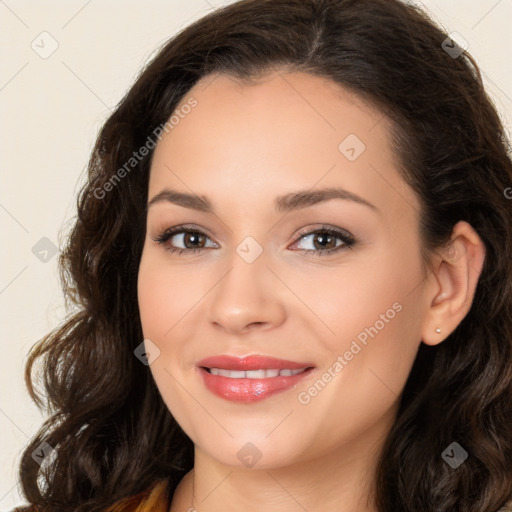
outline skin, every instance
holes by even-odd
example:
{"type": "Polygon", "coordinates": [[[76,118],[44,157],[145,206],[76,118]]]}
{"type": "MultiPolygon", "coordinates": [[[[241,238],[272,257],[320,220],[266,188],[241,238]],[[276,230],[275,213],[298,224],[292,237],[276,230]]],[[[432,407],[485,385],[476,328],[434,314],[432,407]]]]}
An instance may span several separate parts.
{"type": "MultiPolygon", "coordinates": [[[[151,340],[161,352],[149,366],[165,403],[195,445],[195,466],[177,488],[170,510],[176,512],[196,509],[205,512],[231,510],[375,512],[372,484],[377,457],[396,416],[397,406],[420,343],[437,344],[447,337],[468,312],[485,255],[482,242],[471,227],[462,221],[455,226],[450,251],[435,252],[428,263],[421,260],[418,198],[399,175],[390,140],[388,121],[380,112],[328,79],[282,70],[263,75],[255,84],[242,84],[223,74],[200,81],[180,103],[195,97],[198,105],[158,142],[151,167],[148,201],[167,188],[208,197],[216,210],[214,215],[163,201],[150,205],[147,218],[147,233],[140,266],[138,286],[140,313],[145,338],[151,340]],[[199,359],[220,354],[243,356],[254,353],[315,364],[315,371],[294,388],[257,403],[243,404],[226,401],[206,389],[194,366],[199,359]],[[333,199],[283,214],[274,209],[274,198],[300,190],[314,190],[338,186],[370,202],[375,208],[346,199],[333,199]],[[299,402],[299,393],[305,392],[335,364],[361,332],[374,325],[395,303],[402,307],[307,404],[299,402]],[[165,229],[189,223],[206,234],[200,243],[193,239],[186,247],[180,234],[166,244],[181,248],[205,245],[198,253],[173,254],[155,240],[165,229]],[[324,225],[348,231],[356,240],[355,245],[326,255],[304,254],[300,248],[320,252],[323,246],[313,236],[324,225]],[[355,134],[367,148],[352,162],[337,147],[350,134],[355,134]],[[255,239],[264,252],[249,264],[235,250],[248,235],[255,239]],[[246,443],[252,443],[262,455],[254,467],[246,467],[236,455],[246,443]],[[303,229],[313,235],[298,236],[303,229]]],[[[342,244],[336,237],[327,248],[342,244]]]]}

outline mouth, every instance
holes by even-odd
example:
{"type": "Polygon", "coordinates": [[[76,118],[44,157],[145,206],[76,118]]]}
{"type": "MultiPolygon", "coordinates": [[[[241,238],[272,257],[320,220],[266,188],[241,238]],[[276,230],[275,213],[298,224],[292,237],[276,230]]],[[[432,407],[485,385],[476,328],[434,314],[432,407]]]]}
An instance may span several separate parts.
{"type": "Polygon", "coordinates": [[[269,398],[275,394],[291,389],[302,379],[313,372],[315,368],[313,364],[290,361],[263,356],[254,355],[241,358],[225,355],[208,358],[198,362],[196,366],[202,378],[205,387],[211,392],[220,397],[229,401],[248,403],[259,401],[269,398]]]}

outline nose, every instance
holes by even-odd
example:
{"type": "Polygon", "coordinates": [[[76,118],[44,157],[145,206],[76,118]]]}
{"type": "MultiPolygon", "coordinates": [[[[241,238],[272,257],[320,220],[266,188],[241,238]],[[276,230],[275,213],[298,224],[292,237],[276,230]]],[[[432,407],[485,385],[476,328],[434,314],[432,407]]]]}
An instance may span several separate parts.
{"type": "Polygon", "coordinates": [[[266,265],[265,253],[251,263],[243,260],[235,251],[229,262],[229,270],[215,287],[209,295],[208,321],[217,328],[231,334],[242,334],[259,330],[265,330],[277,327],[285,321],[286,313],[283,299],[284,291],[282,285],[266,265]]]}

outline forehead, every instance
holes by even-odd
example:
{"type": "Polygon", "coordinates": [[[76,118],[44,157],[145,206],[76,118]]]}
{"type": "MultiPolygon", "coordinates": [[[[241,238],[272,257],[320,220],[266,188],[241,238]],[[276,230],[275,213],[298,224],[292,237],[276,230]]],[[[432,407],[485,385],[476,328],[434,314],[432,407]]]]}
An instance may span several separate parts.
{"type": "Polygon", "coordinates": [[[204,195],[215,195],[215,200],[232,202],[237,197],[243,197],[245,201],[270,198],[271,191],[278,195],[297,189],[320,187],[341,186],[364,197],[372,203],[394,209],[411,205],[419,207],[414,194],[399,175],[390,133],[390,122],[379,110],[366,103],[356,95],[328,79],[304,73],[273,72],[247,84],[226,75],[208,76],[195,85],[182,100],[175,111],[175,123],[156,146],[150,177],[150,197],[166,187],[204,195]],[[182,109],[187,103],[194,104],[193,108],[182,109]]]}

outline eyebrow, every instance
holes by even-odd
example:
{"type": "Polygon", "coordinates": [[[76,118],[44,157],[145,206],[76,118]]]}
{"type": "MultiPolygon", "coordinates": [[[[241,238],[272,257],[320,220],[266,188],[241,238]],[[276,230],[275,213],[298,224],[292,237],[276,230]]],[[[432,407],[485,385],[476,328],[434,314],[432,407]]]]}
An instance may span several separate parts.
{"type": "MultiPolygon", "coordinates": [[[[334,199],[339,199],[351,201],[368,207],[377,212],[379,208],[357,195],[341,188],[336,187],[313,190],[305,190],[293,192],[277,197],[274,202],[275,208],[278,212],[287,212],[304,208],[320,203],[334,199]]],[[[157,203],[168,202],[187,208],[198,210],[207,213],[214,213],[213,203],[206,196],[202,196],[180,192],[168,189],[164,189],[150,200],[148,204],[148,208],[157,203]]]]}

